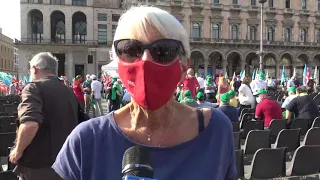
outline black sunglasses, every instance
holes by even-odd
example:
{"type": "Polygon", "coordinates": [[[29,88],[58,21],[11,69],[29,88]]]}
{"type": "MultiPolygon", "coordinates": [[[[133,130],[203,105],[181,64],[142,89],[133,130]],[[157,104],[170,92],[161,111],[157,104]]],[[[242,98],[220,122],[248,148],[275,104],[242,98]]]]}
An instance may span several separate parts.
{"type": "Polygon", "coordinates": [[[171,39],[163,39],[157,40],[153,42],[150,44],[144,44],[141,42],[137,40],[133,39],[122,39],[114,41],[114,46],[116,54],[119,58],[120,59],[125,62],[130,63],[134,62],[137,58],[141,57],[146,49],[148,49],[155,62],[161,64],[166,64],[171,62],[176,59],[177,56],[181,54],[185,56],[185,50],[184,50],[182,42],[177,40],[171,39]]]}

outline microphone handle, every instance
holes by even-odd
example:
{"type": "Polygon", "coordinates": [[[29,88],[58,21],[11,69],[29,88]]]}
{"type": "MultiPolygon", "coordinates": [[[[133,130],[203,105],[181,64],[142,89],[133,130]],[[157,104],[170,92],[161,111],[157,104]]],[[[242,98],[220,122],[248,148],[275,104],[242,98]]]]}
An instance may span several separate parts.
{"type": "Polygon", "coordinates": [[[157,180],[155,179],[148,178],[133,176],[128,175],[124,177],[123,180],[157,180]]]}

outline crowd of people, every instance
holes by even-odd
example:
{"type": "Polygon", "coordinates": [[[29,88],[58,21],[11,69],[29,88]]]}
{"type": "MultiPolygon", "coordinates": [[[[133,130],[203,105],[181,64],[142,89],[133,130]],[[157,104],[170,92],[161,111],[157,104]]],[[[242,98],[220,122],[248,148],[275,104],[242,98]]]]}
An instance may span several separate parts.
{"type": "Polygon", "coordinates": [[[232,122],[238,121],[238,113],[244,108],[255,108],[255,118],[263,121],[267,128],[271,120],[283,117],[281,106],[286,109],[285,117],[290,124],[294,118],[312,118],[320,115],[317,104],[313,99],[314,84],[308,82],[306,87],[301,85],[295,77],[285,85],[280,85],[273,77],[266,80],[262,70],[254,81],[247,77],[236,76],[233,80],[224,77],[214,78],[210,75],[203,77],[189,68],[190,60],[190,51],[189,36],[179,21],[169,13],[159,8],[142,6],[133,8],[125,12],[120,19],[115,33],[112,51],[114,60],[118,63],[119,78],[109,77],[100,82],[95,75],[86,75],[85,80],[78,74],[70,85],[65,77],[57,78],[57,59],[49,53],[39,53],[30,60],[30,75],[32,80],[22,91],[18,114],[19,124],[15,145],[10,152],[10,161],[18,166],[13,171],[23,180],[96,180],[100,179],[109,180],[122,179],[122,158],[125,151],[132,146],[139,146],[148,151],[152,160],[150,167],[155,179],[169,180],[192,179],[235,180],[237,175],[233,136],[232,122]],[[269,91],[282,90],[290,92],[279,102],[267,96],[269,91]],[[102,97],[108,101],[109,113],[105,116],[101,105],[102,97]],[[83,108],[87,115],[92,108],[94,118],[83,122],[83,108]]]}

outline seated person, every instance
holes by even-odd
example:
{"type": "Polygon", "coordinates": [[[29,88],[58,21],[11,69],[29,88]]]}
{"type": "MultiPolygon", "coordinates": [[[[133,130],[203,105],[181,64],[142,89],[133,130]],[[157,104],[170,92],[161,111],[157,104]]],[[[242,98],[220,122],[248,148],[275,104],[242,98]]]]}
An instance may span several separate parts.
{"type": "Polygon", "coordinates": [[[230,96],[230,105],[236,107],[238,107],[238,101],[236,97],[236,92],[233,90],[231,90],[228,92],[230,96]]]}
{"type": "Polygon", "coordinates": [[[293,98],[294,99],[296,96],[297,98],[296,93],[296,87],[291,87],[289,88],[288,89],[288,94],[289,96],[285,98],[285,100],[282,105],[282,108],[286,108],[293,98]]]}
{"type": "Polygon", "coordinates": [[[203,108],[215,108],[217,105],[214,103],[210,103],[212,102],[205,101],[205,96],[203,92],[198,92],[197,95],[197,99],[198,107],[203,108]]]}
{"type": "Polygon", "coordinates": [[[229,93],[225,93],[220,95],[220,105],[218,109],[220,110],[229,118],[231,122],[237,122],[239,121],[238,116],[238,112],[237,108],[234,107],[230,105],[230,97],[229,93]]]}
{"type": "Polygon", "coordinates": [[[196,101],[192,96],[192,92],[189,90],[184,91],[184,95],[183,93],[184,97],[183,100],[179,103],[181,103],[191,107],[198,107],[198,105],[196,101]]]}
{"type": "Polygon", "coordinates": [[[280,105],[277,101],[270,99],[267,95],[267,91],[263,89],[261,89],[257,91],[258,99],[257,97],[257,101],[258,105],[257,105],[255,113],[255,118],[258,120],[264,120],[264,126],[268,128],[272,119],[282,119],[282,110],[280,105]]]}
{"type": "Polygon", "coordinates": [[[293,112],[296,118],[310,119],[312,120],[320,115],[319,112],[318,108],[315,102],[310,95],[307,94],[307,88],[303,86],[299,87],[296,89],[297,97],[292,100],[291,101],[286,108],[286,119],[288,119],[288,123],[291,123],[292,119],[291,117],[291,113],[293,112]]]}

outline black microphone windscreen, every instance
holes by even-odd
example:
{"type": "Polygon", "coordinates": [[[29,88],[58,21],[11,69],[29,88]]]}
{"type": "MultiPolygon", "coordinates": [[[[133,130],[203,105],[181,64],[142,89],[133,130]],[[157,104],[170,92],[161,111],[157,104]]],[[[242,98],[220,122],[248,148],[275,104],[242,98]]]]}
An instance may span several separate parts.
{"type": "Polygon", "coordinates": [[[138,146],[133,146],[126,150],[123,157],[122,164],[123,176],[127,175],[131,175],[136,176],[148,178],[153,178],[153,171],[151,165],[151,158],[148,149],[138,146]]]}

